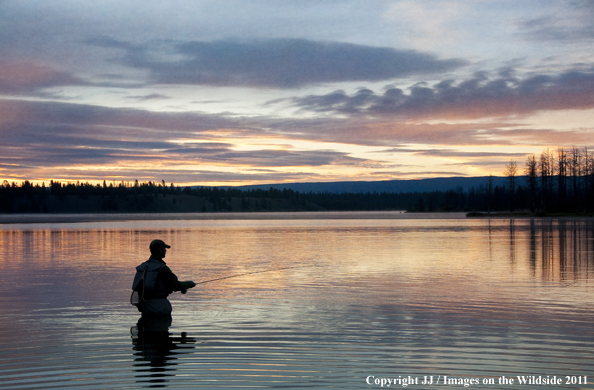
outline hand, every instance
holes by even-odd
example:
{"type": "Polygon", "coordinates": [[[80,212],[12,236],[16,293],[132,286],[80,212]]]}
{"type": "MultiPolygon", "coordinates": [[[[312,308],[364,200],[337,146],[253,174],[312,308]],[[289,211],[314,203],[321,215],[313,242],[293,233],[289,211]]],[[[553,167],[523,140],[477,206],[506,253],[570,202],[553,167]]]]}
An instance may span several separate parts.
{"type": "Polygon", "coordinates": [[[196,282],[195,284],[192,280],[191,283],[192,284],[190,288],[192,288],[196,286],[196,282]]]}
{"type": "Polygon", "coordinates": [[[186,294],[187,290],[183,289],[185,290],[181,290],[179,291],[183,294],[186,294]]]}

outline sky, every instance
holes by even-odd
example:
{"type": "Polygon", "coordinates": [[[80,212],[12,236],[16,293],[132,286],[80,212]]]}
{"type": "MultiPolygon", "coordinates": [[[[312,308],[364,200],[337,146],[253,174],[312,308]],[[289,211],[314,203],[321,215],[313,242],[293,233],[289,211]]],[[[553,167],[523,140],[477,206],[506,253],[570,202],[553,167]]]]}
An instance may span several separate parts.
{"type": "Polygon", "coordinates": [[[440,177],[502,175],[506,164],[513,160],[522,168],[528,156],[550,149],[594,146],[594,0],[171,0],[166,2],[149,0],[0,0],[0,181],[65,182],[164,182],[179,185],[239,185],[304,182],[371,181],[440,177]]]}

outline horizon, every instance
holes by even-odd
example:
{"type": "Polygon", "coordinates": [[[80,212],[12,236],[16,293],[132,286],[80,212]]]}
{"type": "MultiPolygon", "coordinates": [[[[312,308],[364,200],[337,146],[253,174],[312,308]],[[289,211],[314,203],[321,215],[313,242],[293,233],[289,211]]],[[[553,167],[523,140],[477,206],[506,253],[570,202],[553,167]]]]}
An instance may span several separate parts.
{"type": "MultiPolygon", "coordinates": [[[[470,177],[460,176],[438,177],[431,177],[419,179],[395,179],[370,181],[364,180],[337,181],[319,182],[312,181],[310,182],[285,182],[258,184],[224,185],[219,186],[201,185],[186,185],[161,181],[154,181],[150,180],[144,181],[139,181],[138,179],[128,180],[106,180],[91,182],[93,181],[69,180],[51,180],[46,183],[46,181],[38,181],[24,180],[20,182],[14,181],[2,180],[4,186],[14,184],[18,187],[22,187],[25,182],[33,186],[40,186],[44,185],[48,187],[53,183],[64,185],[76,184],[77,185],[85,185],[87,184],[95,186],[100,185],[112,185],[115,187],[122,184],[126,187],[130,188],[134,186],[136,182],[140,185],[152,184],[156,186],[168,187],[173,186],[181,188],[186,187],[193,187],[197,188],[202,187],[220,188],[229,187],[229,188],[278,186],[321,185],[343,184],[352,183],[368,183],[373,184],[395,182],[401,181],[404,182],[417,182],[435,180],[449,180],[466,179],[470,180],[477,179],[486,179],[490,178],[499,180],[508,178],[503,175],[489,175],[485,176],[476,176],[470,177]]],[[[517,179],[526,179],[528,176],[524,174],[519,174],[514,177],[517,179]]]]}
{"type": "Polygon", "coordinates": [[[332,2],[254,0],[250,1],[178,0],[173,7],[153,0],[104,1],[100,3],[32,0],[0,0],[0,129],[3,151],[0,161],[0,182],[138,182],[173,183],[183,186],[229,187],[309,183],[366,182],[462,177],[502,176],[507,163],[514,160],[522,167],[527,157],[549,149],[579,147],[594,151],[594,2],[585,0],[541,1],[537,2],[448,0],[444,1],[378,0],[372,4],[359,0],[332,2]]]}

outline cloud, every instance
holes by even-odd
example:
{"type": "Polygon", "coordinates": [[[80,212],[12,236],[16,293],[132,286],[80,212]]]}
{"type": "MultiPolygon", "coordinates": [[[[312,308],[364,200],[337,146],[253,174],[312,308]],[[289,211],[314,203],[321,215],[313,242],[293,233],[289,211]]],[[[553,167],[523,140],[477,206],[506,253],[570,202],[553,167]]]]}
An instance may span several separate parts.
{"type": "Polygon", "coordinates": [[[438,73],[456,69],[466,64],[464,60],[456,59],[441,60],[432,55],[412,50],[400,50],[384,47],[376,47],[336,42],[320,42],[302,39],[278,39],[243,41],[234,40],[174,42],[152,42],[141,46],[106,38],[97,38],[86,42],[95,45],[123,50],[124,54],[119,61],[127,66],[148,71],[153,82],[160,84],[170,84],[294,88],[321,83],[389,80],[413,75],[438,73]]]}
{"type": "Polygon", "coordinates": [[[23,95],[27,95],[35,92],[41,89],[60,86],[73,85],[87,85],[87,83],[76,77],[64,72],[57,71],[47,66],[42,65],[29,62],[12,62],[4,60],[0,60],[0,94],[23,95]]]}
{"type": "MultiPolygon", "coordinates": [[[[15,113],[5,120],[16,126],[28,126],[37,133],[70,135],[75,134],[85,134],[95,138],[104,137],[119,139],[139,139],[145,141],[147,137],[159,140],[172,139],[185,136],[189,134],[222,128],[239,128],[239,122],[222,116],[189,112],[183,113],[153,112],[137,109],[101,107],[101,106],[55,102],[45,102],[0,100],[0,112],[15,113]]],[[[10,133],[11,139],[16,139],[28,133],[10,133]]],[[[4,130],[0,127],[0,137],[4,130]]]]}
{"type": "Polygon", "coordinates": [[[369,89],[364,88],[350,95],[341,89],[325,95],[311,95],[293,99],[293,104],[303,110],[309,111],[348,114],[384,115],[405,117],[463,118],[499,117],[513,115],[522,115],[541,110],[584,109],[594,108],[594,69],[588,72],[573,71],[557,75],[535,75],[522,79],[507,76],[491,79],[481,72],[470,79],[459,82],[452,80],[445,80],[432,86],[422,83],[418,83],[409,88],[407,92],[399,88],[389,87],[380,95],[369,89]]]}
{"type": "Polygon", "coordinates": [[[364,121],[360,120],[351,122],[345,121],[334,125],[326,124],[308,132],[308,136],[322,139],[328,142],[344,142],[356,144],[380,146],[406,144],[435,145],[477,145],[484,146],[491,145],[512,144],[512,139],[496,139],[502,132],[501,128],[503,124],[492,123],[448,124],[440,123],[436,124],[418,123],[420,124],[375,120],[364,121]]]}
{"type": "Polygon", "coordinates": [[[386,116],[369,117],[361,115],[353,115],[345,118],[323,117],[295,120],[285,120],[269,119],[261,122],[259,126],[265,126],[276,133],[287,137],[320,142],[373,146],[383,146],[391,148],[406,146],[407,150],[412,145],[425,145],[430,148],[473,146],[485,148],[496,146],[528,145],[548,147],[579,145],[592,145],[592,128],[588,127],[557,130],[524,122],[520,120],[487,121],[480,118],[476,121],[470,120],[462,122],[453,121],[441,122],[439,117],[431,117],[426,120],[415,121],[386,116]]]}
{"type": "Polygon", "coordinates": [[[125,98],[135,100],[142,101],[159,100],[170,99],[170,97],[162,94],[158,94],[154,93],[153,94],[134,96],[129,96],[125,98]]]}
{"type": "MultiPolygon", "coordinates": [[[[363,163],[367,160],[352,157],[346,152],[331,150],[299,150],[283,145],[254,147],[254,150],[237,150],[233,137],[255,139],[259,136],[269,136],[263,127],[250,119],[229,119],[221,116],[189,113],[153,113],[141,110],[119,109],[63,103],[0,100],[0,112],[11,112],[16,114],[0,123],[0,140],[3,146],[3,152],[0,158],[0,172],[16,172],[32,180],[39,177],[44,172],[53,172],[54,178],[64,175],[89,176],[91,171],[102,172],[103,177],[121,176],[124,171],[135,172],[126,179],[150,180],[153,170],[167,171],[177,177],[176,171],[194,170],[198,167],[211,166],[244,171],[254,168],[303,168],[336,165],[351,165],[363,163]]],[[[195,173],[192,182],[204,179],[195,173]]]]}
{"type": "Polygon", "coordinates": [[[430,1],[400,0],[391,4],[386,14],[387,18],[398,21],[399,26],[406,31],[405,38],[417,47],[437,49],[446,45],[458,45],[466,38],[464,31],[466,24],[475,17],[472,12],[477,6],[474,2],[470,4],[458,0],[452,1],[448,0],[430,1]]]}
{"type": "Polygon", "coordinates": [[[244,152],[230,151],[206,158],[200,158],[204,161],[216,161],[246,166],[269,167],[295,167],[299,166],[316,167],[335,164],[347,164],[357,162],[362,163],[367,160],[349,157],[347,153],[330,150],[298,151],[286,150],[263,149],[254,151],[244,152]]]}
{"type": "MultiPolygon", "coordinates": [[[[173,112],[153,112],[136,109],[102,107],[68,103],[0,100],[0,143],[4,146],[0,160],[0,172],[6,177],[19,176],[30,180],[72,177],[82,180],[92,180],[94,174],[101,178],[122,178],[126,180],[161,180],[189,183],[206,182],[198,171],[221,171],[220,177],[234,177],[238,180],[255,180],[270,173],[267,180],[278,180],[280,171],[292,178],[327,180],[337,172],[367,172],[380,169],[389,170],[406,154],[415,153],[422,159],[451,157],[468,160],[471,165],[480,165],[482,160],[507,159],[509,154],[499,156],[493,152],[457,152],[461,146],[514,145],[591,145],[590,129],[558,130],[529,128],[523,123],[502,122],[452,123],[415,123],[385,118],[349,117],[285,118],[260,116],[244,117],[173,112]],[[338,144],[392,147],[392,151],[384,149],[380,159],[354,154],[351,147],[342,147],[338,144]],[[304,150],[291,145],[294,140],[318,146],[314,149],[304,150]],[[409,145],[425,145],[433,151],[411,150],[409,145]],[[168,172],[168,175],[155,176],[157,172],[168,172]],[[385,157],[390,152],[396,153],[392,158],[385,157]]],[[[538,90],[543,81],[534,81],[527,89],[538,90]]],[[[361,91],[362,96],[370,95],[370,91],[361,91]]],[[[392,169],[385,177],[396,174],[392,169]]],[[[434,167],[426,170],[436,172],[434,167]]]]}
{"type": "Polygon", "coordinates": [[[532,40],[545,41],[576,42],[582,41],[591,42],[594,37],[594,25],[592,21],[594,18],[594,1],[590,0],[573,0],[553,3],[553,7],[547,12],[536,17],[523,19],[519,23],[520,34],[525,37],[532,40]]]}
{"type": "Polygon", "coordinates": [[[416,155],[432,157],[448,157],[471,158],[499,157],[503,157],[507,159],[511,157],[521,157],[525,156],[525,153],[504,152],[471,152],[452,149],[415,149],[403,148],[392,148],[381,152],[411,153],[416,155]]]}
{"type": "Polygon", "coordinates": [[[0,141],[3,146],[2,162],[15,163],[38,167],[47,166],[59,167],[74,164],[87,164],[116,166],[124,161],[146,161],[148,166],[156,160],[181,159],[181,154],[166,155],[168,149],[180,149],[180,144],[173,142],[196,138],[196,142],[187,147],[197,154],[202,154],[227,152],[232,145],[219,142],[217,137],[207,132],[222,128],[237,128],[235,132],[241,132],[236,122],[219,117],[189,113],[154,113],[142,110],[110,108],[77,104],[49,102],[15,101],[0,100],[0,114],[6,112],[12,115],[0,118],[0,141]]]}

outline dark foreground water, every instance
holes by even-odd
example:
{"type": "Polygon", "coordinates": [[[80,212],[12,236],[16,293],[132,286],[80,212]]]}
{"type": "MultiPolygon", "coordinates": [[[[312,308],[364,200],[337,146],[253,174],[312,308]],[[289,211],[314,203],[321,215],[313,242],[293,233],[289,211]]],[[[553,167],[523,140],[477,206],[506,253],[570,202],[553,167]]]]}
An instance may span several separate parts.
{"type": "Polygon", "coordinates": [[[164,386],[173,389],[216,388],[357,388],[450,388],[521,389],[594,388],[594,223],[593,219],[491,220],[427,218],[400,214],[370,214],[371,220],[359,213],[352,219],[345,213],[337,219],[305,219],[285,214],[275,219],[158,220],[0,225],[0,389],[126,389],[164,386]],[[241,274],[248,275],[202,284],[184,295],[177,293],[170,296],[174,309],[172,324],[149,324],[168,333],[139,334],[136,325],[140,315],[128,302],[135,266],[148,258],[148,243],[158,237],[173,245],[165,260],[180,279],[200,281],[241,274]]]}

